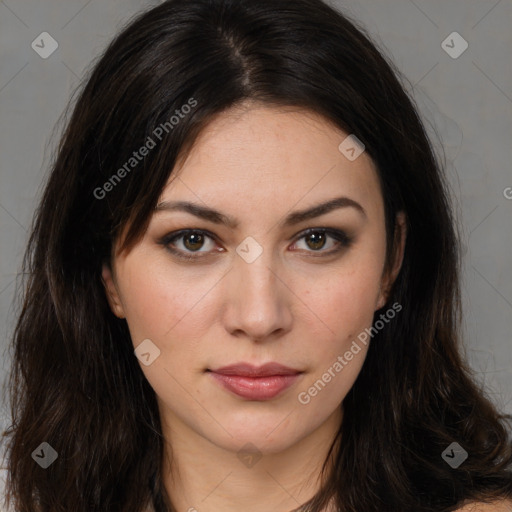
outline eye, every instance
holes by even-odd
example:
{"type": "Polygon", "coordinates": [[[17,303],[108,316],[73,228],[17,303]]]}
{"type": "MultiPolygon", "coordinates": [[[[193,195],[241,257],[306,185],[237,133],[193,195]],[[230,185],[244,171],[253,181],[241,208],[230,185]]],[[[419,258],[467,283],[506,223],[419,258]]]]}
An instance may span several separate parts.
{"type": "MultiPolygon", "coordinates": [[[[158,242],[173,254],[188,261],[206,257],[210,252],[214,251],[215,243],[215,236],[203,230],[191,229],[186,229],[166,235],[158,242]],[[206,245],[206,250],[200,250],[205,248],[205,242],[210,241],[206,245]]],[[[340,251],[351,244],[351,239],[343,231],[324,228],[311,228],[299,236],[294,244],[295,246],[300,241],[304,239],[306,246],[305,252],[320,253],[318,256],[326,256],[331,255],[340,251]],[[329,250],[323,250],[329,238],[333,241],[329,250]]],[[[215,252],[223,252],[225,249],[219,249],[215,252]]]]}
{"type": "Polygon", "coordinates": [[[182,230],[165,236],[160,243],[166,247],[171,253],[188,260],[199,258],[204,256],[195,256],[190,254],[197,253],[207,253],[211,251],[211,248],[204,251],[199,250],[204,246],[205,240],[213,241],[214,237],[203,230],[192,230],[182,230]],[[182,241],[177,243],[175,242],[181,240],[182,241]]]}
{"type": "Polygon", "coordinates": [[[343,231],[323,228],[312,228],[303,233],[302,233],[298,241],[304,240],[307,248],[306,251],[309,252],[320,252],[319,256],[324,256],[333,254],[338,252],[344,248],[350,246],[352,240],[343,231]],[[335,242],[331,244],[331,250],[323,250],[326,244],[326,242],[329,238],[335,242]],[[309,251],[308,248],[313,250],[309,251]]]}

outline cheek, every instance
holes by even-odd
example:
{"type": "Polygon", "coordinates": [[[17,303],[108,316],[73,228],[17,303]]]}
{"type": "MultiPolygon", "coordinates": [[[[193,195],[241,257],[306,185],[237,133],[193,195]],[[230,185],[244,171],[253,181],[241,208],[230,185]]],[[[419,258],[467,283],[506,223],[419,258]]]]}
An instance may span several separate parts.
{"type": "Polygon", "coordinates": [[[317,406],[328,409],[337,405],[347,394],[357,377],[363,365],[371,338],[367,334],[365,330],[371,327],[379,295],[383,262],[383,248],[373,247],[374,251],[360,251],[356,253],[341,266],[334,271],[316,278],[314,285],[310,283],[305,293],[305,304],[316,314],[307,316],[310,350],[314,347],[315,359],[314,378],[308,385],[314,384],[315,388],[310,388],[313,395],[321,392],[323,385],[332,391],[324,393],[317,402],[317,406]]]}
{"type": "Polygon", "coordinates": [[[199,375],[203,369],[205,359],[200,357],[201,353],[201,342],[207,335],[207,331],[211,324],[212,311],[208,306],[209,296],[215,292],[215,285],[219,280],[219,275],[210,272],[209,276],[201,279],[192,277],[190,272],[178,272],[167,264],[156,263],[140,265],[134,259],[124,268],[122,294],[126,319],[134,347],[138,346],[144,339],[150,339],[160,351],[158,356],[148,367],[141,363],[141,368],[150,385],[164,402],[185,408],[190,407],[190,396],[185,389],[190,390],[189,382],[196,369],[199,375]],[[141,267],[144,271],[138,272],[141,267]]]}
{"type": "Polygon", "coordinates": [[[312,359],[311,374],[298,391],[296,399],[302,412],[316,422],[332,413],[345,398],[356,380],[364,363],[371,338],[365,332],[372,324],[379,287],[379,272],[366,267],[365,269],[346,272],[339,272],[337,277],[326,280],[325,286],[309,290],[307,294],[309,305],[319,317],[311,315],[310,326],[304,326],[309,332],[308,347],[305,351],[312,359]]]}
{"type": "Polygon", "coordinates": [[[208,301],[208,294],[214,287],[219,278],[212,273],[205,279],[194,278],[190,272],[171,272],[169,265],[153,265],[151,269],[146,265],[132,265],[130,269],[126,269],[126,277],[122,291],[125,313],[134,344],[142,339],[149,338],[161,343],[166,339],[172,338],[173,334],[177,332],[193,320],[195,328],[190,332],[199,332],[202,328],[196,321],[203,318],[202,313],[204,306],[208,301]],[[145,268],[145,272],[138,272],[136,268],[145,268]]]}
{"type": "Polygon", "coordinates": [[[332,272],[328,272],[316,277],[313,283],[309,282],[305,283],[307,288],[303,295],[305,298],[304,302],[313,313],[310,321],[318,323],[321,329],[323,324],[323,335],[334,337],[339,341],[350,336],[355,336],[372,322],[380,290],[382,266],[379,262],[374,261],[365,263],[361,257],[357,265],[347,265],[332,272]]]}

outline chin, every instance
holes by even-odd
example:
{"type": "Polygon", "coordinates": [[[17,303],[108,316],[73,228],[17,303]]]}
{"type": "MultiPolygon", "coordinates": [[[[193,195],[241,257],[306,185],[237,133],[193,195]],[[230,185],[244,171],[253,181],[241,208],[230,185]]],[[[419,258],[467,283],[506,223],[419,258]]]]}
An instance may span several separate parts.
{"type": "Polygon", "coordinates": [[[225,421],[226,429],[229,433],[222,429],[218,429],[215,433],[202,431],[204,436],[209,438],[211,442],[224,449],[237,452],[247,445],[254,445],[261,454],[267,454],[278,453],[286,450],[307,435],[304,422],[297,419],[296,415],[290,413],[289,409],[285,410],[279,409],[262,417],[256,414],[246,413],[242,415],[238,413],[225,421]]]}
{"type": "Polygon", "coordinates": [[[286,433],[274,436],[272,438],[265,433],[259,432],[252,430],[246,430],[239,435],[234,435],[234,437],[225,436],[221,439],[209,439],[220,448],[240,454],[243,452],[254,452],[261,455],[266,455],[282,453],[287,450],[295,444],[297,440],[286,433]]]}

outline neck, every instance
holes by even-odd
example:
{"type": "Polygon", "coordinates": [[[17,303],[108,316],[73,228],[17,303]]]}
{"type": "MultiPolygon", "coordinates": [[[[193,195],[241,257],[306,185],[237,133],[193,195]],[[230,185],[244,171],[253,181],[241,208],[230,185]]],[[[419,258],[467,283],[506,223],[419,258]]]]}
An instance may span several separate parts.
{"type": "MultiPolygon", "coordinates": [[[[162,426],[165,443],[163,458],[163,484],[177,512],[237,512],[241,509],[253,512],[289,512],[293,510],[300,510],[300,506],[312,498],[321,488],[321,469],[327,457],[329,448],[341,424],[343,412],[338,408],[322,425],[298,442],[278,453],[258,453],[253,455],[234,452],[218,446],[199,433],[193,431],[177,419],[161,410],[162,426]]],[[[332,467],[329,460],[327,471],[332,467]]],[[[332,506],[324,512],[333,511],[332,506]]]]}

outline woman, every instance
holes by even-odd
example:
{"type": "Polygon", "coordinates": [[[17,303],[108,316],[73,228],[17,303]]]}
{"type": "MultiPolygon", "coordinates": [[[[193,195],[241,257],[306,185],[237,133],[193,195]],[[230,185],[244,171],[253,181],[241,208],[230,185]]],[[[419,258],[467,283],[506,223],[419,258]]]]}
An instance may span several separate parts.
{"type": "Polygon", "coordinates": [[[459,299],[457,239],[444,179],[414,107],[389,64],[360,29],[320,0],[170,0],[138,17],[116,37],[92,71],[70,118],[37,213],[25,261],[29,278],[14,338],[13,425],[8,433],[9,493],[13,507],[20,511],[290,511],[451,511],[512,509],[511,445],[504,418],[479,390],[459,352],[459,299]]]}

